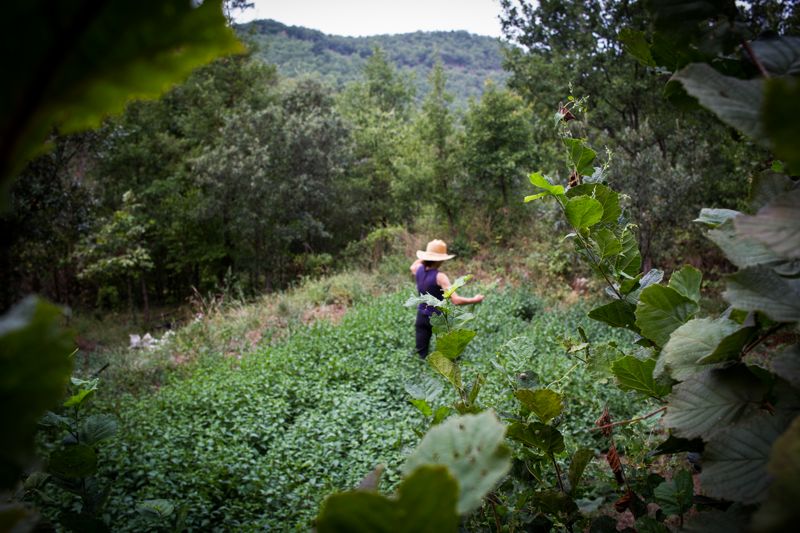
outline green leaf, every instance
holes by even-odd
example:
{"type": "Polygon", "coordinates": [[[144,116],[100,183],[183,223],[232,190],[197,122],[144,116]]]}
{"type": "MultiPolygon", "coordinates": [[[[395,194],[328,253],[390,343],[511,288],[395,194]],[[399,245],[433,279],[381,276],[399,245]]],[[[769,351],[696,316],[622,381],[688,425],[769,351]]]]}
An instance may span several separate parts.
{"type": "Polygon", "coordinates": [[[760,209],[757,215],[753,216],[743,215],[736,218],[734,224],[738,234],[756,241],[765,245],[780,257],[790,259],[800,259],[800,190],[794,190],[783,195],[760,209]]]}
{"type": "Polygon", "coordinates": [[[643,336],[655,342],[658,346],[662,346],[668,341],[670,334],[693,316],[698,311],[698,304],[681,294],[672,288],[661,285],[653,285],[644,289],[641,294],[635,311],[636,323],[643,336]]]}
{"type": "Polygon", "coordinates": [[[476,415],[464,415],[452,418],[430,430],[416,449],[408,458],[403,468],[403,472],[408,473],[425,464],[437,464],[447,466],[457,481],[460,488],[457,510],[461,515],[479,507],[484,495],[494,488],[495,484],[503,477],[510,467],[510,450],[504,445],[505,427],[490,410],[476,415]]]}
{"type": "Polygon", "coordinates": [[[689,439],[700,437],[706,440],[716,432],[728,425],[744,418],[757,410],[765,392],[765,386],[748,371],[738,368],[721,370],[710,369],[695,374],[685,381],[673,387],[671,394],[668,398],[669,406],[663,420],[665,427],[674,429],[675,436],[689,439]]]}
{"type": "Polygon", "coordinates": [[[631,304],[622,300],[615,300],[607,304],[592,309],[588,314],[589,318],[606,323],[614,327],[619,327],[626,328],[638,333],[640,329],[635,325],[636,318],[634,311],[635,307],[631,304]]]}
{"type": "Polygon", "coordinates": [[[136,508],[136,511],[147,518],[155,520],[163,520],[171,516],[174,511],[174,505],[170,500],[162,499],[150,499],[142,501],[136,508]]]}
{"type": "Polygon", "coordinates": [[[793,175],[800,174],[800,83],[795,79],[773,78],[766,81],[766,85],[762,115],[765,129],[771,143],[772,149],[776,157],[784,161],[788,169],[788,173],[793,175]]]}
{"type": "Polygon", "coordinates": [[[92,475],[97,470],[97,457],[95,451],[91,446],[84,444],[77,444],[64,447],[52,452],[50,456],[48,469],[50,473],[61,477],[70,478],[80,478],[92,475]]]}
{"type": "Polygon", "coordinates": [[[580,139],[566,138],[563,140],[567,148],[570,161],[573,166],[579,175],[583,176],[592,174],[594,170],[592,164],[597,156],[596,152],[587,146],[584,140],[580,139]]]}
{"type": "Polygon", "coordinates": [[[0,397],[5,405],[0,411],[0,426],[3,430],[3,437],[0,441],[0,487],[9,489],[15,485],[34,447],[33,440],[38,421],[47,410],[59,404],[64,395],[73,360],[68,356],[75,349],[71,334],[60,326],[62,310],[37,298],[30,297],[15,306],[0,318],[0,397]]]}
{"type": "Polygon", "coordinates": [[[527,446],[535,448],[546,454],[553,455],[565,451],[563,436],[556,428],[539,422],[535,422],[526,424],[517,422],[509,426],[508,433],[509,438],[516,440],[527,446]]]}
{"type": "Polygon", "coordinates": [[[771,319],[778,322],[795,322],[800,320],[800,280],[783,278],[767,267],[755,267],[742,270],[727,277],[727,287],[722,296],[735,308],[748,311],[761,311],[771,319]]]}
{"type": "Polygon", "coordinates": [[[682,470],[675,474],[671,480],[662,483],[654,489],[654,498],[666,515],[682,515],[688,511],[692,506],[692,499],[694,494],[692,476],[688,471],[682,470]]]}
{"type": "Polygon", "coordinates": [[[533,507],[546,515],[564,515],[568,516],[578,512],[577,503],[567,494],[558,490],[552,489],[551,490],[535,491],[531,497],[531,503],[533,507]]]}
{"type": "Polygon", "coordinates": [[[547,192],[543,192],[537,194],[525,196],[524,198],[524,202],[527,203],[531,202],[549,195],[547,192]]]}
{"type": "Polygon", "coordinates": [[[590,227],[598,223],[602,219],[603,213],[603,208],[599,201],[585,195],[569,198],[565,206],[566,215],[571,225],[579,230],[590,227]]]}
{"type": "Polygon", "coordinates": [[[97,383],[93,388],[87,388],[81,389],[75,394],[71,396],[64,402],[63,407],[80,407],[88,400],[93,396],[96,391],[97,383]]]}
{"type": "Polygon", "coordinates": [[[468,399],[469,404],[474,404],[476,400],[480,390],[485,381],[482,375],[478,374],[475,378],[469,392],[468,399]]]}
{"type": "Polygon", "coordinates": [[[433,417],[432,424],[435,425],[439,424],[447,418],[451,414],[452,410],[449,406],[441,406],[434,412],[433,417]]]}
{"type": "Polygon", "coordinates": [[[771,479],[767,474],[767,465],[773,444],[786,427],[786,421],[781,417],[764,413],[740,424],[724,427],[708,441],[703,454],[703,469],[700,478],[704,490],[709,496],[749,504],[757,503],[765,499],[771,479]]]}
{"type": "Polygon", "coordinates": [[[15,74],[13,82],[4,84],[0,92],[0,154],[0,182],[16,172],[24,161],[40,152],[42,144],[55,127],[63,134],[95,127],[109,114],[120,112],[131,99],[156,97],[187,76],[197,67],[209,62],[219,55],[243,51],[232,30],[227,26],[220,0],[207,0],[201,3],[182,0],[145,0],[133,3],[122,0],[111,0],[98,7],[86,1],[78,1],[63,5],[56,13],[48,2],[32,1],[9,5],[4,16],[16,23],[6,32],[10,43],[35,38],[36,46],[20,48],[6,63],[6,70],[15,74]]]}
{"type": "Polygon", "coordinates": [[[436,340],[436,351],[440,353],[449,359],[453,360],[460,356],[466,347],[476,335],[476,331],[462,329],[458,329],[449,332],[443,335],[437,335],[436,340]]]}
{"type": "Polygon", "coordinates": [[[583,183],[568,190],[566,194],[568,198],[585,195],[595,199],[600,202],[603,208],[603,215],[601,219],[602,223],[612,224],[616,223],[621,213],[621,207],[619,201],[619,194],[608,187],[598,183],[583,183]]]}
{"type": "Polygon", "coordinates": [[[655,67],[656,63],[652,56],[649,43],[646,40],[644,32],[639,31],[628,28],[623,28],[618,35],[619,40],[622,42],[624,51],[636,59],[641,65],[649,67],[655,67]]]}
{"type": "Polygon", "coordinates": [[[560,185],[552,185],[547,178],[538,172],[534,172],[529,177],[531,184],[539,188],[544,189],[546,195],[560,196],[564,196],[564,187],[560,185]]]}
{"type": "Polygon", "coordinates": [[[739,211],[728,209],[722,209],[702,208],[699,217],[693,221],[708,225],[712,228],[716,228],[725,222],[732,219],[741,213],[739,211]]]}
{"type": "Polygon", "coordinates": [[[760,113],[764,99],[764,84],[762,79],[745,80],[723,75],[706,63],[693,63],[673,75],[672,79],[681,82],[686,92],[697,99],[702,106],[712,111],[725,123],[737,129],[757,142],[763,143],[766,138],[764,127],[761,120],[760,113]]]}
{"type": "Polygon", "coordinates": [[[570,486],[570,494],[575,494],[576,489],[579,484],[583,474],[590,461],[594,458],[594,452],[587,448],[580,448],[573,454],[568,471],[568,478],[570,486]]]}
{"type": "Polygon", "coordinates": [[[459,390],[463,388],[459,367],[448,358],[439,352],[432,352],[427,358],[428,363],[432,367],[450,382],[455,388],[459,390]]]}
{"type": "Polygon", "coordinates": [[[767,470],[772,476],[774,480],[769,489],[767,500],[756,513],[754,519],[755,530],[762,531],[792,531],[800,515],[800,509],[797,504],[800,500],[800,416],[793,421],[788,430],[775,440],[767,466],[767,470]]]}
{"type": "Polygon", "coordinates": [[[83,421],[80,432],[81,442],[92,445],[112,437],[116,434],[118,426],[117,421],[112,415],[91,415],[83,421]]]}
{"type": "Polygon", "coordinates": [[[398,496],[394,501],[375,492],[355,491],[335,494],[326,498],[316,522],[316,530],[322,533],[346,532],[361,533],[380,532],[384,533],[424,531],[430,533],[441,531],[455,531],[458,526],[458,516],[455,509],[458,491],[458,484],[445,466],[422,465],[411,473],[398,488],[398,496]]]}
{"type": "Polygon", "coordinates": [[[741,269],[762,264],[773,265],[781,262],[781,258],[765,245],[753,239],[737,234],[733,221],[731,220],[708,232],[707,237],[715,243],[732,263],[741,269]]]}
{"type": "Polygon", "coordinates": [[[412,405],[420,411],[425,417],[432,416],[433,412],[432,408],[429,404],[425,399],[417,398],[413,398],[409,400],[412,405]]]}
{"type": "Polygon", "coordinates": [[[633,356],[625,356],[613,362],[612,367],[612,371],[619,383],[619,387],[623,390],[630,390],[638,392],[650,397],[661,398],[670,392],[670,387],[657,383],[654,379],[653,374],[656,363],[654,359],[641,360],[633,356]]]}
{"type": "Polygon", "coordinates": [[[635,277],[640,273],[642,260],[636,239],[632,231],[625,229],[621,236],[622,251],[617,260],[616,266],[616,270],[625,274],[631,277],[635,277]]]}
{"type": "Polygon", "coordinates": [[[700,290],[702,279],[702,273],[695,268],[689,265],[685,265],[680,271],[673,273],[669,281],[669,287],[676,290],[679,293],[693,301],[699,303],[700,299],[700,290]]]}
{"type": "Polygon", "coordinates": [[[800,75],[800,37],[786,36],[781,36],[755,40],[750,43],[754,54],[759,60],[764,68],[771,74],[777,76],[796,76],[800,75]]]}
{"type": "Polygon", "coordinates": [[[535,390],[525,389],[519,389],[514,392],[515,397],[528,409],[532,412],[545,424],[554,418],[560,415],[563,410],[563,404],[561,395],[549,389],[539,389],[535,390]]]}
{"type": "Polygon", "coordinates": [[[697,365],[719,362],[737,357],[745,343],[751,337],[752,328],[743,328],[740,324],[724,318],[714,319],[705,318],[691,320],[681,326],[672,333],[661,354],[657,366],[656,375],[660,375],[666,370],[673,379],[680,381],[685,380],[702,368],[697,365]],[[741,331],[745,331],[745,335],[736,333],[741,331]]]}
{"type": "Polygon", "coordinates": [[[468,281],[472,278],[472,275],[466,275],[458,278],[454,281],[448,289],[444,291],[443,296],[446,299],[451,297],[454,292],[466,285],[468,281]]]}
{"type": "Polygon", "coordinates": [[[591,238],[595,245],[595,250],[600,258],[601,260],[619,254],[622,250],[621,242],[616,237],[612,231],[606,228],[604,228],[599,231],[592,233],[591,238]]]}

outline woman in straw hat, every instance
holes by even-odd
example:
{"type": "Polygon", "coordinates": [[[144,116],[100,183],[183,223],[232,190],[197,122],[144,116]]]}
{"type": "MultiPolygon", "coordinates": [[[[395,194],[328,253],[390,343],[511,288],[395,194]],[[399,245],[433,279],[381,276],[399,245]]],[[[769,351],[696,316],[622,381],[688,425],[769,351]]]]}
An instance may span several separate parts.
{"type": "MultiPolygon", "coordinates": [[[[451,259],[455,256],[447,253],[447,246],[444,241],[437,239],[427,242],[426,251],[418,250],[416,254],[418,259],[409,267],[416,280],[416,284],[419,294],[429,294],[439,299],[443,299],[443,292],[451,286],[448,276],[438,269],[444,261],[451,259]]],[[[418,307],[416,322],[416,351],[421,358],[425,358],[428,354],[432,330],[430,319],[431,315],[440,313],[433,307],[421,303],[418,307]]],[[[481,294],[471,297],[461,297],[454,293],[450,297],[451,302],[456,305],[474,304],[481,302],[485,297],[481,294]]]]}

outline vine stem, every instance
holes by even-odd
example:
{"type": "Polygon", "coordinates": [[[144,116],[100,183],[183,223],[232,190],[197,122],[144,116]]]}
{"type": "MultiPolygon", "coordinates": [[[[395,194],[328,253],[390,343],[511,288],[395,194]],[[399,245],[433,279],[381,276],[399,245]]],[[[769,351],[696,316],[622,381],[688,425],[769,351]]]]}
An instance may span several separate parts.
{"type": "Polygon", "coordinates": [[[565,372],[561,377],[554,381],[548,384],[547,387],[548,388],[565,379],[574,369],[578,367],[580,363],[575,363],[572,367],[565,372]]]}
{"type": "Polygon", "coordinates": [[[561,492],[566,493],[563,483],[562,478],[562,474],[557,462],[555,459],[553,454],[550,454],[550,458],[552,462],[556,472],[558,485],[561,492]]]}
{"type": "MultiPolygon", "coordinates": [[[[586,250],[590,260],[594,265],[597,270],[603,277],[608,285],[615,294],[619,300],[625,301],[621,294],[608,277],[607,273],[602,268],[599,260],[596,259],[590,247],[580,234],[580,230],[571,225],[570,226],[574,231],[576,237],[580,241],[582,246],[586,250]]],[[[560,206],[566,219],[566,210],[564,205],[558,200],[559,207],[560,206]]]]}
{"type": "Polygon", "coordinates": [[[590,429],[590,431],[595,431],[613,427],[621,425],[624,425],[640,421],[651,417],[666,410],[668,406],[664,406],[650,413],[643,416],[627,420],[620,421],[600,426],[590,429]]]}

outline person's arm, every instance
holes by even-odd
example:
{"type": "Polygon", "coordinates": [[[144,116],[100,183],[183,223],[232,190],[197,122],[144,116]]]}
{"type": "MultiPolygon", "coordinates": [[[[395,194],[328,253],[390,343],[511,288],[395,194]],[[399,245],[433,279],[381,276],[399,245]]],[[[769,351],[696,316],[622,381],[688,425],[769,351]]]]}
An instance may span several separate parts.
{"type": "MultiPolygon", "coordinates": [[[[461,297],[454,292],[451,295],[450,300],[455,305],[462,305],[479,303],[484,300],[484,295],[480,294],[473,297],[461,297]]],[[[437,284],[445,291],[451,287],[451,284],[446,274],[439,272],[437,276],[437,284]]]]}
{"type": "Polygon", "coordinates": [[[422,261],[421,259],[417,259],[411,264],[410,269],[411,273],[415,276],[417,271],[422,265],[422,261]]]}

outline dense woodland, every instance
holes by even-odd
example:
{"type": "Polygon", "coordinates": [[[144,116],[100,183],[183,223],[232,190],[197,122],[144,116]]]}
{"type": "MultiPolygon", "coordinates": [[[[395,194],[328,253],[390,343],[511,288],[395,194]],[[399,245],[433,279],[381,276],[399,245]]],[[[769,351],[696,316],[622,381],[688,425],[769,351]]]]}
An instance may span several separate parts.
{"type": "MultiPolygon", "coordinates": [[[[715,261],[697,249],[701,232],[682,226],[704,206],[734,208],[746,192],[748,174],[770,156],[743,142],[710,115],[699,110],[683,111],[660,96],[663,77],[627,58],[620,47],[597,46],[609,42],[620,25],[642,23],[629,11],[610,6],[599,16],[575,3],[571,17],[555,16],[565,5],[543,3],[537,25],[515,21],[520,45],[508,49],[509,87],[488,81],[481,96],[461,112],[456,108],[443,56],[438,59],[427,81],[431,89],[418,104],[415,87],[402,72],[404,47],[370,49],[356,80],[339,89],[318,78],[286,79],[257,52],[223,59],[200,69],[158,101],[132,102],[121,116],[110,119],[97,131],[55,139],[55,149],[25,168],[11,192],[12,209],[3,217],[2,307],[6,308],[24,294],[36,292],[73,306],[114,309],[183,302],[196,289],[204,293],[234,282],[246,295],[283,288],[306,275],[318,275],[342,264],[372,231],[399,226],[411,228],[418,217],[432,217],[459,252],[472,250],[526,227],[535,217],[518,202],[530,171],[554,171],[559,160],[557,140],[552,136],[552,109],[572,91],[576,96],[590,95],[591,116],[585,134],[610,151],[602,157],[613,160],[611,181],[632,198],[631,214],[638,225],[645,265],[665,264],[678,248],[689,251],[690,262],[715,261]],[[718,180],[720,173],[738,178],[718,180]]],[[[328,43],[319,32],[297,29],[289,32],[328,43]]],[[[486,66],[480,57],[464,56],[476,73],[486,66]]],[[[480,45],[483,39],[455,33],[480,45]]],[[[332,55],[325,64],[340,64],[332,55]]]]}
{"type": "Polygon", "coordinates": [[[439,531],[787,531],[797,522],[800,493],[800,182],[800,4],[776,1],[499,1],[502,41],[455,31],[349,38],[266,20],[235,26],[230,13],[248,6],[247,0],[148,0],[138,4],[112,0],[102,9],[80,0],[54,13],[44,0],[14,6],[20,32],[39,35],[38,45],[8,60],[20,75],[4,89],[0,157],[0,396],[11,406],[1,417],[0,520],[21,530],[96,531],[439,531]],[[457,260],[444,264],[455,286],[441,297],[412,293],[407,270],[415,251],[431,238],[444,238],[457,260]],[[413,307],[433,305],[434,346],[426,360],[413,355],[413,307]],[[487,293],[483,303],[468,308],[454,305],[452,293],[487,293]]]}

